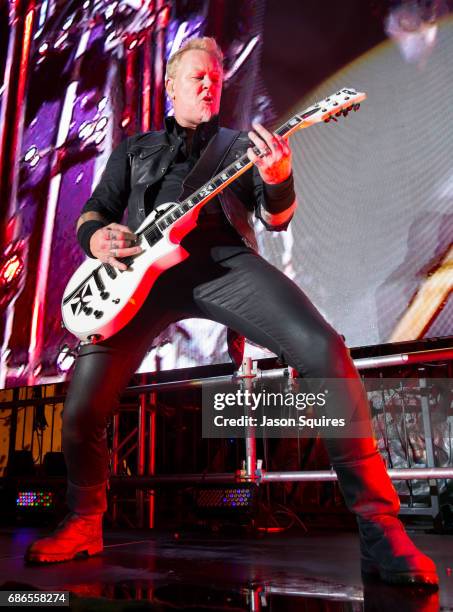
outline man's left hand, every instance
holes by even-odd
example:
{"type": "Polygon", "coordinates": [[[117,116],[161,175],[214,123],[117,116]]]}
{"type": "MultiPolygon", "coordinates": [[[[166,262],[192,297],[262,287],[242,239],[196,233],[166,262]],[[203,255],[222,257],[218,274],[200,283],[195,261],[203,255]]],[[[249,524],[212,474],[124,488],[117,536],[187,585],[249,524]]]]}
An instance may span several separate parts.
{"type": "Polygon", "coordinates": [[[287,143],[282,137],[277,134],[270,132],[259,123],[253,123],[253,130],[248,133],[250,139],[263,155],[261,157],[254,152],[252,147],[248,148],[247,153],[249,158],[257,167],[260,175],[264,182],[271,184],[277,184],[282,182],[288,178],[291,173],[291,151],[287,143]]]}

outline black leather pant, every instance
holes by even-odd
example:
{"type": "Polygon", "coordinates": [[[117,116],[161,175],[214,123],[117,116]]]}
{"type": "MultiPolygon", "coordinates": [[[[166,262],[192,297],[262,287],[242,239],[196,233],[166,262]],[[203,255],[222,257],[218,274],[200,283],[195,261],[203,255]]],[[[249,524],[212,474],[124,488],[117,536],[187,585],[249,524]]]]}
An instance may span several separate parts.
{"type": "MultiPolygon", "coordinates": [[[[221,257],[192,257],[164,273],[158,280],[145,304],[135,318],[114,337],[95,345],[84,345],[77,359],[63,413],[63,448],[68,470],[68,503],[71,510],[83,513],[102,512],[106,507],[105,486],[108,476],[108,456],[106,438],[106,424],[122,392],[144,357],[154,337],[172,322],[191,317],[207,318],[229,326],[252,341],[269,349],[304,376],[312,378],[344,378],[356,383],[358,376],[343,340],[324,319],[300,289],[282,273],[259,256],[246,248],[232,247],[230,253],[224,246],[221,257]]],[[[331,461],[334,465],[349,462],[374,453],[376,448],[370,429],[370,437],[357,439],[330,439],[326,441],[331,461]]],[[[344,393],[350,407],[369,423],[369,408],[364,392],[359,397],[345,381],[344,393]]]]}

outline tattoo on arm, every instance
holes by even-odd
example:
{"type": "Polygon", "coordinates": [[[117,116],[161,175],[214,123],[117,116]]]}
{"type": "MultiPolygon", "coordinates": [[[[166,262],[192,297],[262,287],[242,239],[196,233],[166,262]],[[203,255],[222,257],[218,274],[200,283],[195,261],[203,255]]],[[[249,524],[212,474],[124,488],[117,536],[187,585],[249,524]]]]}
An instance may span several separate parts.
{"type": "Polygon", "coordinates": [[[76,231],[78,231],[81,225],[86,222],[89,221],[94,221],[92,220],[100,221],[106,224],[107,226],[108,222],[100,213],[94,211],[90,211],[88,212],[82,213],[77,222],[76,231]]]}

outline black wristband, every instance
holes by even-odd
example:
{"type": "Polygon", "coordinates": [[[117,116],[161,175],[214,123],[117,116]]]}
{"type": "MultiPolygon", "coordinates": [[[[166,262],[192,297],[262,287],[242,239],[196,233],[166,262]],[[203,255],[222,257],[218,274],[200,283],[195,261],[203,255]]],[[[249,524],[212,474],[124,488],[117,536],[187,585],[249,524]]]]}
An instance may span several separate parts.
{"type": "Polygon", "coordinates": [[[276,184],[270,184],[264,183],[265,195],[266,202],[265,207],[271,214],[277,214],[285,210],[292,205],[295,199],[295,195],[293,174],[291,173],[287,179],[280,183],[276,184]]]}
{"type": "Polygon", "coordinates": [[[94,257],[90,250],[90,240],[93,234],[100,228],[105,227],[105,223],[101,221],[97,220],[90,220],[83,223],[79,228],[77,232],[77,239],[79,243],[83,250],[89,257],[94,258],[94,257]]]}

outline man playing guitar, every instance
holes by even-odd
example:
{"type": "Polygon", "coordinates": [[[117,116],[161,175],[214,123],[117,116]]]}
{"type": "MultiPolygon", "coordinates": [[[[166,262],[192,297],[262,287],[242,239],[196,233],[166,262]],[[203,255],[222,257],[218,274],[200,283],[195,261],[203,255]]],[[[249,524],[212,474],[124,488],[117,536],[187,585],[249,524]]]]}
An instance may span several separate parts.
{"type": "MultiPolygon", "coordinates": [[[[107,504],[108,457],[105,426],[126,385],[141,362],[154,337],[171,323],[186,318],[206,318],[224,324],[274,353],[305,377],[320,380],[334,378],[341,381],[343,396],[359,418],[370,425],[367,437],[326,439],[327,450],[349,509],[356,514],[361,542],[362,573],[378,575],[390,583],[438,584],[435,564],[414,546],[398,520],[399,502],[373,438],[366,393],[354,394],[359,378],[345,344],[296,285],[258,255],[249,216],[254,212],[269,230],[285,230],[296,209],[289,145],[282,137],[255,123],[250,133],[236,132],[218,156],[223,167],[246,152],[254,165],[200,211],[195,228],[180,242],[189,256],[161,273],[137,315],[112,337],[82,346],[76,362],[63,414],[63,446],[68,472],[67,500],[71,513],[52,535],[34,542],[26,552],[29,562],[67,561],[82,552],[94,555],[102,550],[102,517],[107,504]]],[[[128,269],[124,258],[141,253],[135,232],[145,216],[166,202],[177,202],[196,168],[206,161],[203,154],[222,133],[217,123],[223,79],[222,54],[213,38],[197,38],[189,40],[170,59],[167,66],[166,89],[174,108],[174,118],[167,118],[164,131],[137,135],[122,142],[112,153],[100,182],[85,205],[78,223],[78,240],[87,254],[119,271],[128,269]],[[127,206],[128,226],[120,224],[127,206]]]]}

